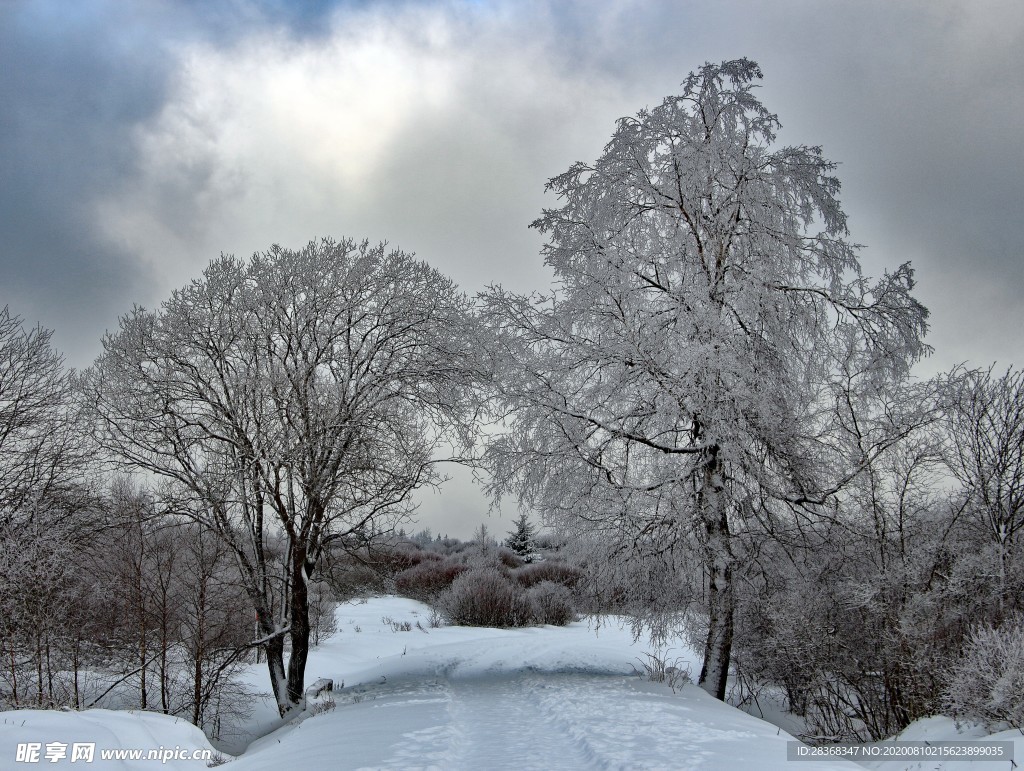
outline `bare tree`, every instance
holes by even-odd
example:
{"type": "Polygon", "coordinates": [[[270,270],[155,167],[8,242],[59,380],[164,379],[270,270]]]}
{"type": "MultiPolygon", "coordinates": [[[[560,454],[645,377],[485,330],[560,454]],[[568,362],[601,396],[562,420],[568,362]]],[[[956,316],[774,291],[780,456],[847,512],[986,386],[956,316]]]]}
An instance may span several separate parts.
{"type": "Polygon", "coordinates": [[[91,497],[81,480],[87,465],[74,399],[73,374],[64,369],[61,355],[51,346],[51,332],[41,327],[28,328],[4,306],[0,311],[0,542],[0,639],[9,689],[7,697],[12,703],[25,703],[30,692],[36,704],[65,703],[60,671],[74,667],[76,688],[78,667],[60,659],[61,647],[70,640],[73,649],[80,637],[68,622],[77,606],[71,558],[77,541],[88,526],[81,514],[91,503],[91,497]],[[34,683],[26,679],[27,666],[34,670],[34,683]]]}
{"type": "Polygon", "coordinates": [[[736,663],[741,682],[749,691],[763,685],[784,687],[792,711],[803,716],[809,737],[820,741],[846,739],[877,740],[894,734],[914,720],[937,711],[945,666],[958,649],[971,612],[959,598],[950,558],[970,549],[962,538],[962,505],[942,461],[939,388],[933,381],[894,390],[884,401],[861,398],[855,409],[838,410],[836,438],[848,458],[862,458],[858,474],[835,495],[830,508],[820,507],[813,517],[769,520],[764,534],[746,533],[744,541],[757,544],[746,551],[738,594],[736,663]]]}
{"type": "Polygon", "coordinates": [[[1024,372],[1009,369],[998,377],[991,367],[987,370],[955,370],[947,380],[951,402],[947,411],[948,465],[964,488],[969,510],[996,546],[1000,609],[1007,601],[1007,566],[1014,555],[1016,543],[1024,527],[1024,372]]]}
{"type": "Polygon", "coordinates": [[[511,427],[487,450],[495,471],[493,493],[515,492],[565,529],[600,534],[614,543],[609,553],[630,559],[640,553],[677,562],[688,543],[704,568],[707,627],[701,685],[723,699],[733,634],[738,527],[763,512],[819,509],[855,472],[831,443],[837,399],[898,380],[923,352],[926,310],[911,297],[912,271],[906,264],[874,283],[862,275],[838,199],[834,167],[815,146],[772,148],[779,122],[753,95],[760,69],[747,59],[704,66],[684,82],[683,93],[619,123],[602,156],[592,165],[578,163],[547,184],[563,201],[533,224],[550,238],[544,253],[558,286],[549,297],[520,297],[495,288],[486,298],[486,312],[498,337],[493,349],[495,408],[511,427]]]}
{"type": "Polygon", "coordinates": [[[240,585],[230,550],[215,533],[191,524],[176,529],[176,536],[180,541],[181,561],[178,583],[182,614],[180,641],[184,653],[183,660],[187,688],[183,689],[180,712],[186,713],[194,724],[212,729],[222,719],[214,705],[228,703],[230,694],[220,693],[230,686],[230,677],[241,662],[246,649],[248,624],[245,617],[239,618],[238,608],[247,599],[240,585]]]}
{"type": "Polygon", "coordinates": [[[0,516],[10,516],[19,510],[24,516],[37,502],[68,492],[77,478],[82,457],[80,437],[74,426],[72,403],[72,374],[64,369],[62,357],[51,345],[52,332],[41,327],[25,329],[21,319],[4,307],[0,311],[0,516]]]}
{"type": "Polygon", "coordinates": [[[96,439],[126,466],[143,469],[169,480],[163,506],[195,520],[219,535],[233,552],[256,613],[273,689],[282,714],[301,701],[309,637],[308,581],[328,546],[373,524],[380,531],[411,511],[410,493],[438,480],[436,450],[468,441],[472,429],[465,417],[471,378],[467,300],[441,273],[403,253],[368,244],[324,239],[296,252],[276,246],[246,262],[225,256],[209,265],[201,279],[174,293],[155,313],[138,307],[121,320],[120,330],[104,339],[105,352],[84,378],[96,421],[96,439]],[[283,573],[278,571],[270,548],[279,534],[284,538],[283,573]],[[290,639],[290,654],[285,668],[285,635],[290,639]]]}
{"type": "Polygon", "coordinates": [[[8,688],[5,700],[14,705],[34,704],[40,707],[50,707],[61,702],[55,695],[54,674],[62,668],[53,664],[53,653],[64,636],[69,607],[74,598],[73,588],[74,576],[69,534],[63,529],[35,518],[20,523],[0,522],[0,653],[4,660],[4,675],[8,688]]]}

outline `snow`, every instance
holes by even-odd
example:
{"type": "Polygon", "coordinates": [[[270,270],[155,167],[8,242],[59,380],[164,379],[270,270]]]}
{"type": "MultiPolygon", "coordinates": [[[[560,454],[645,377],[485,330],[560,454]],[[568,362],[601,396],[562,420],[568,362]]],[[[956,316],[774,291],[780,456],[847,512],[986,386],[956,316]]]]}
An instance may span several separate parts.
{"type": "Polygon", "coordinates": [[[1024,756],[1024,735],[1016,729],[990,734],[979,726],[958,726],[950,717],[934,716],[916,721],[893,738],[900,741],[966,741],[980,739],[987,741],[1012,741],[1014,745],[1013,761],[970,761],[948,760],[906,761],[862,761],[865,767],[879,771],[1002,771],[1021,767],[1024,756]]]}
{"type": "MultiPolygon", "coordinates": [[[[285,727],[255,742],[229,767],[238,771],[268,771],[290,766],[315,768],[574,769],[641,767],[651,769],[793,769],[786,759],[786,741],[792,738],[773,726],[719,702],[691,684],[674,693],[667,687],[635,676],[649,645],[634,642],[628,626],[609,621],[596,629],[587,623],[508,630],[457,627],[429,628],[429,607],[403,598],[387,597],[343,605],[338,612],[340,633],[311,653],[306,680],[328,677],[336,682],[334,710],[285,727]],[[394,631],[405,621],[411,622],[412,631],[394,631]]],[[[697,672],[700,663],[681,645],[660,653],[697,672]]],[[[854,768],[850,763],[806,763],[800,769],[854,768]]]]}
{"type": "MultiPolygon", "coordinates": [[[[276,771],[281,768],[382,769],[739,769],[810,771],[859,767],[846,761],[787,762],[787,732],[718,701],[690,683],[677,690],[637,677],[646,651],[654,651],[678,666],[697,671],[700,663],[682,644],[663,650],[634,640],[628,627],[611,619],[596,629],[588,623],[509,630],[429,626],[430,609],[421,603],[393,596],[343,604],[338,609],[339,632],[310,654],[306,681],[333,678],[335,707],[315,715],[313,709],[282,725],[269,694],[257,702],[234,751],[242,753],[223,767],[236,771],[276,771]],[[403,621],[413,628],[402,632],[403,621]]],[[[101,769],[202,769],[207,764],[194,760],[101,761],[99,749],[142,748],[213,749],[199,730],[183,720],[151,713],[92,710],[76,713],[25,710],[0,714],[0,767],[32,767],[14,763],[19,742],[96,742],[97,758],[87,767],[101,769]]],[[[951,720],[912,725],[902,738],[950,738],[951,720]]],[[[251,685],[267,692],[265,665],[252,665],[246,676],[251,685]]],[[[975,766],[949,763],[941,771],[964,771],[975,766]]],[[[49,764],[45,766],[78,767],[68,758],[49,764]]],[[[889,771],[904,767],[891,764],[873,766],[889,771]]],[[[996,771],[990,762],[977,771],[996,771]]]]}
{"type": "Polygon", "coordinates": [[[125,749],[182,751],[191,756],[193,751],[208,751],[213,757],[216,753],[201,730],[183,719],[152,712],[93,709],[79,712],[67,711],[19,710],[0,713],[0,768],[30,768],[34,766],[109,769],[139,769],[143,768],[196,769],[205,767],[205,762],[193,760],[162,763],[159,759],[153,760],[146,759],[135,762],[114,759],[102,760],[99,751],[125,749]],[[39,744],[39,762],[17,762],[18,744],[39,744]],[[95,743],[94,759],[90,764],[81,758],[72,762],[73,745],[95,743]],[[47,745],[63,745],[64,758],[52,762],[46,759],[47,745]]]}

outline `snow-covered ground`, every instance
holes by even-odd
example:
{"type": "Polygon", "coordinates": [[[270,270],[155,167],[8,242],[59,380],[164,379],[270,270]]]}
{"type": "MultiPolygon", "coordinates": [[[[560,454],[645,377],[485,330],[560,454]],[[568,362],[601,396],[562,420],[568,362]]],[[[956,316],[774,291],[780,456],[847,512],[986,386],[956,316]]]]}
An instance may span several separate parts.
{"type": "MultiPolygon", "coordinates": [[[[787,761],[787,742],[793,738],[777,727],[714,700],[692,684],[673,690],[635,676],[651,646],[634,642],[628,629],[609,623],[596,630],[587,624],[508,630],[429,626],[430,609],[420,603],[395,596],[345,604],[338,609],[339,632],[310,655],[307,683],[326,676],[335,680],[334,708],[280,726],[271,699],[258,700],[242,736],[236,737],[236,751],[260,733],[226,768],[242,771],[276,771],[280,769],[589,769],[593,768],[822,770],[859,767],[847,761],[787,761]]],[[[180,758],[193,750],[212,749],[199,730],[182,721],[160,715],[93,710],[81,713],[22,711],[0,714],[0,768],[29,768],[32,764],[16,762],[18,744],[39,743],[40,763],[98,768],[204,768],[206,762],[180,758]],[[72,763],[70,756],[51,763],[45,758],[48,743],[96,742],[96,755],[92,764],[72,763]],[[179,749],[182,755],[166,760],[100,760],[100,749],[156,749],[179,749]]],[[[878,768],[997,771],[996,763],[975,764],[887,764],[878,768]]],[[[958,738],[950,721],[937,720],[907,729],[932,738],[958,738]]],[[[680,667],[699,665],[682,645],[660,653],[680,667]]],[[[255,665],[248,675],[253,685],[265,686],[265,669],[255,665]]],[[[1018,742],[1018,757],[1024,758],[1024,742],[1018,742]]]]}

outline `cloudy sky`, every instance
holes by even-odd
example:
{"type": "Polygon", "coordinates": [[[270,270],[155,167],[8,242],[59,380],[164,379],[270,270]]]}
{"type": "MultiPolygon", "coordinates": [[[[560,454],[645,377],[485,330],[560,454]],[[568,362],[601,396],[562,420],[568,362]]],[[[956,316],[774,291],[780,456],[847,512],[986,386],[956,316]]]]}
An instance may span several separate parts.
{"type": "MultiPolygon", "coordinates": [[[[134,302],[152,307],[221,252],[246,255],[275,243],[294,248],[319,235],[366,237],[416,252],[473,292],[495,282],[523,292],[547,285],[538,235],[526,227],[552,199],[543,193],[544,182],[577,160],[594,160],[617,119],[675,93],[687,73],[705,62],[749,56],[765,70],[761,99],[783,122],[782,142],[823,145],[826,156],[840,163],[844,206],[870,275],[910,259],[917,270],[919,298],[932,310],[930,343],[937,349],[922,374],[960,363],[1024,365],[1024,5],[1018,0],[797,0],[584,2],[579,0],[372,2],[313,0],[0,0],[0,305],[49,328],[72,366],[85,366],[98,354],[100,338],[134,302]]],[[[425,525],[467,536],[487,505],[466,484],[458,484],[443,496],[427,496],[425,525]]],[[[490,526],[502,532],[512,512],[490,526]]]]}

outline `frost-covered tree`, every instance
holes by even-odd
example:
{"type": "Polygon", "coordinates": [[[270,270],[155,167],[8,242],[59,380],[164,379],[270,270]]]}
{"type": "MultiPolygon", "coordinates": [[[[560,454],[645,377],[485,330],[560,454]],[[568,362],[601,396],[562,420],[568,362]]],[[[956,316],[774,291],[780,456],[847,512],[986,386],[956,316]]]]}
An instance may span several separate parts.
{"type": "MultiPolygon", "coordinates": [[[[754,96],[758,65],[743,59],[704,66],[685,80],[682,93],[620,122],[600,158],[593,164],[577,163],[547,185],[562,201],[533,224],[549,238],[543,252],[558,287],[547,296],[520,296],[495,288],[486,296],[486,315],[497,336],[492,351],[494,405],[508,428],[487,450],[494,471],[493,494],[516,493],[558,527],[600,545],[606,558],[591,564],[633,561],[633,576],[646,572],[655,580],[636,595],[643,604],[656,607],[667,592],[684,593],[689,580],[684,571],[695,559],[702,568],[707,623],[701,685],[721,699],[724,695],[734,629],[735,579],[746,521],[816,515],[867,459],[848,456],[835,438],[838,406],[856,405],[861,394],[899,379],[924,351],[925,309],[911,297],[912,271],[907,263],[874,282],[862,275],[856,249],[849,241],[833,165],[816,146],[775,147],[778,120],[754,96]]],[[[679,609],[687,598],[677,595],[662,606],[679,609]]]]}
{"type": "Polygon", "coordinates": [[[18,511],[25,515],[44,500],[65,496],[74,488],[82,462],[81,442],[73,420],[72,399],[72,374],[63,368],[63,358],[51,345],[52,332],[41,327],[25,328],[21,318],[0,307],[0,517],[9,516],[18,511]]]}
{"type": "Polygon", "coordinates": [[[944,706],[959,719],[982,722],[991,729],[997,730],[1007,724],[1024,732],[1024,619],[1016,615],[1001,627],[979,626],[973,631],[961,657],[948,668],[943,696],[944,706]]]}
{"type": "Polygon", "coordinates": [[[57,649],[67,630],[66,621],[75,598],[71,541],[67,528],[43,521],[40,516],[18,523],[0,520],[0,653],[5,671],[0,678],[0,707],[30,704],[41,707],[54,705],[54,661],[59,657],[50,649],[57,649]]]}
{"type": "Polygon", "coordinates": [[[963,486],[969,511],[997,549],[998,599],[1001,609],[1009,598],[1007,571],[1024,527],[1024,371],[1010,369],[1000,376],[990,369],[954,371],[947,381],[950,395],[946,418],[948,438],[947,462],[953,473],[963,486]]]}
{"type": "Polygon", "coordinates": [[[435,450],[465,441],[469,430],[464,419],[471,358],[467,340],[469,302],[442,274],[404,253],[368,244],[324,239],[296,252],[276,246],[246,261],[225,256],[209,265],[200,279],[175,292],[155,312],[137,308],[121,319],[119,331],[104,338],[104,352],[85,378],[98,442],[123,464],[166,479],[161,505],[167,510],[193,519],[220,536],[233,553],[254,608],[275,696],[282,714],[301,701],[310,634],[308,581],[327,550],[355,533],[384,531],[410,511],[412,491],[437,481],[435,450]]]}
{"type": "Polygon", "coordinates": [[[753,578],[739,588],[735,663],[743,682],[784,688],[790,710],[802,716],[809,735],[823,739],[878,740],[898,732],[915,719],[937,712],[944,668],[960,648],[960,639],[982,602],[976,586],[963,586],[955,560],[969,548],[962,538],[962,507],[941,460],[939,390],[933,381],[896,390],[885,403],[858,407],[845,438],[857,450],[848,454],[867,458],[859,473],[835,497],[835,505],[788,528],[783,520],[747,554],[743,572],[753,578]],[[883,436],[902,436],[883,447],[869,435],[877,431],[883,436]]]}
{"type": "Polygon", "coordinates": [[[28,327],[4,306],[0,310],[0,554],[0,652],[6,666],[6,677],[0,674],[0,702],[30,703],[26,694],[32,691],[31,704],[55,704],[59,699],[59,671],[73,668],[57,654],[58,649],[70,640],[78,640],[81,626],[69,620],[82,608],[70,559],[89,525],[85,512],[92,500],[82,481],[87,464],[74,401],[73,374],[64,368],[62,357],[52,346],[52,332],[41,327],[28,327]],[[35,679],[30,691],[22,670],[31,664],[35,679]]]}

